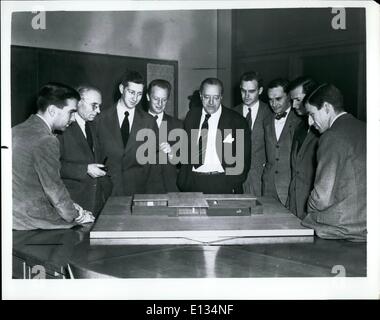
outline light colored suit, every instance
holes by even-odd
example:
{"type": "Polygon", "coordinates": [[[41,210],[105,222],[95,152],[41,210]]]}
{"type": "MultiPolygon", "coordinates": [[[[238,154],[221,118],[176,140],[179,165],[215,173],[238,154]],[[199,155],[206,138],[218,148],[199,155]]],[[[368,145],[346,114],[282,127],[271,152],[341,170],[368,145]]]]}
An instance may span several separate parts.
{"type": "Polygon", "coordinates": [[[68,192],[59,175],[60,169],[60,158],[59,141],[51,132],[46,123],[36,115],[32,115],[24,122],[16,126],[12,130],[12,143],[13,203],[13,230],[51,229],[70,228],[76,224],[73,220],[79,215],[75,208],[68,192]]]}
{"type": "Polygon", "coordinates": [[[95,120],[96,124],[97,138],[100,144],[101,154],[101,158],[107,158],[107,164],[113,185],[112,195],[116,196],[127,195],[151,193],[161,193],[155,187],[158,185],[154,179],[158,179],[161,173],[154,170],[158,170],[157,166],[150,164],[139,164],[136,158],[137,149],[146,142],[142,141],[137,141],[136,137],[139,129],[150,129],[155,132],[157,152],[158,152],[158,128],[154,118],[139,107],[135,107],[135,113],[128,141],[124,148],[122,139],[116,106],[103,111],[95,120]]]}
{"type": "Polygon", "coordinates": [[[366,125],[349,114],[345,114],[337,119],[330,128],[320,137],[317,155],[317,168],[314,186],[308,201],[308,214],[303,221],[303,225],[314,229],[317,235],[322,238],[333,239],[346,239],[356,241],[365,241],[367,232],[366,225],[366,125]]]}
{"type": "MultiPolygon", "coordinates": [[[[244,182],[243,187],[244,193],[253,194],[257,196],[262,196],[262,175],[264,167],[266,160],[265,150],[264,135],[264,128],[263,123],[265,119],[273,114],[269,106],[260,100],[258,111],[251,133],[251,164],[246,181],[244,182]]],[[[239,114],[243,115],[243,104],[241,104],[237,106],[236,105],[235,109],[239,114]]]]}
{"type": "Polygon", "coordinates": [[[294,132],[301,119],[291,109],[287,118],[281,134],[279,140],[277,141],[274,122],[274,115],[265,119],[264,124],[264,134],[266,154],[267,158],[262,178],[262,182],[263,196],[270,196],[280,201],[285,206],[287,201],[289,186],[291,178],[290,156],[294,132]]]}

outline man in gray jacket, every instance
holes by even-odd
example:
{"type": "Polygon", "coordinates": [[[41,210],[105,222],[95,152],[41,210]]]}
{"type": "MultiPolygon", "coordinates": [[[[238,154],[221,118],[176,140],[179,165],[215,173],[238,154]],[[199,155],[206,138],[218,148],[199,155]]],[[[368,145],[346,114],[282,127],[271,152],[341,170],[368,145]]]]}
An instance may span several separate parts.
{"type": "Polygon", "coordinates": [[[317,170],[313,189],[308,200],[308,214],[303,221],[303,225],[314,229],[319,237],[329,239],[345,239],[355,241],[365,241],[367,232],[366,225],[366,125],[344,111],[342,94],[336,87],[330,84],[324,84],[314,91],[306,101],[306,109],[313,125],[321,134],[317,154],[317,170]]]}
{"type": "Polygon", "coordinates": [[[24,122],[12,128],[12,166],[13,182],[12,186],[13,194],[13,229],[19,230],[71,228],[75,225],[93,222],[94,218],[91,212],[84,210],[72,201],[67,190],[60,177],[60,159],[59,141],[53,133],[55,130],[64,131],[74,119],[74,115],[80,96],[73,88],[57,83],[50,83],[42,87],[38,95],[37,103],[38,113],[32,115],[24,122]]]}

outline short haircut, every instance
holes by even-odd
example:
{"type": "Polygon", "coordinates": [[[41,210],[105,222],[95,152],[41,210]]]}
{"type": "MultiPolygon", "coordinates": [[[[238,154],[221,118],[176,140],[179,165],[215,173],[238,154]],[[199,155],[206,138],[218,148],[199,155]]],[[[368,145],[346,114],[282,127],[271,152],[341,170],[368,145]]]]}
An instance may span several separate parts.
{"type": "Polygon", "coordinates": [[[323,84],[316,88],[307,98],[305,102],[316,107],[318,110],[322,108],[324,102],[331,104],[336,112],[344,111],[343,102],[343,96],[338,88],[331,84],[323,84]]]}
{"type": "Polygon", "coordinates": [[[288,88],[288,92],[289,92],[297,88],[297,87],[301,86],[304,94],[307,95],[309,94],[317,88],[317,82],[312,79],[311,77],[306,76],[302,76],[300,77],[299,77],[290,82],[288,88]]]}
{"type": "Polygon", "coordinates": [[[130,82],[132,82],[138,84],[143,84],[144,86],[144,79],[142,75],[139,72],[131,70],[127,70],[123,75],[121,81],[121,83],[124,87],[129,85],[127,84],[130,82]]]}
{"type": "Polygon", "coordinates": [[[205,78],[207,79],[203,80],[200,86],[200,87],[199,91],[201,95],[206,84],[207,85],[218,85],[220,87],[221,91],[221,95],[223,95],[224,91],[224,89],[222,81],[216,78],[205,78]]]}
{"type": "Polygon", "coordinates": [[[282,87],[285,93],[288,93],[289,91],[288,89],[289,85],[289,81],[286,79],[282,78],[278,78],[269,82],[268,87],[268,89],[272,89],[278,87],[282,87]]]}
{"type": "Polygon", "coordinates": [[[101,94],[101,90],[96,87],[88,84],[82,84],[78,86],[77,85],[76,89],[82,99],[83,97],[83,96],[86,92],[91,91],[95,91],[101,94]]]}
{"type": "Polygon", "coordinates": [[[40,90],[38,94],[37,101],[37,107],[38,111],[45,112],[49,105],[54,105],[59,108],[63,109],[62,108],[67,105],[67,99],[75,99],[80,102],[81,98],[79,93],[74,89],[64,84],[51,82],[44,85],[40,90]]]}
{"type": "Polygon", "coordinates": [[[158,87],[163,88],[161,89],[166,89],[168,93],[168,97],[170,96],[171,90],[171,84],[167,80],[161,79],[156,79],[151,81],[148,87],[148,93],[150,96],[153,87],[157,86],[158,87]]]}
{"type": "Polygon", "coordinates": [[[248,71],[250,72],[245,72],[240,78],[240,83],[241,85],[242,81],[257,81],[258,85],[258,89],[259,88],[263,87],[263,80],[258,72],[254,71],[248,71]]]}

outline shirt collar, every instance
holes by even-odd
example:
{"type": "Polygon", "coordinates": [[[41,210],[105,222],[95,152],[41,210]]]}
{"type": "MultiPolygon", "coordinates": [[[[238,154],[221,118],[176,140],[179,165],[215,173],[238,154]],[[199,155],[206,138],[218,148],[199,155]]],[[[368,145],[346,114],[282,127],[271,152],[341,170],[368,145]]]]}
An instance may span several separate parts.
{"type": "Polygon", "coordinates": [[[248,112],[248,109],[256,109],[259,107],[259,100],[257,100],[252,106],[248,106],[243,104],[244,108],[246,108],[248,112]]]}
{"type": "Polygon", "coordinates": [[[347,114],[347,112],[343,112],[335,116],[331,123],[330,128],[331,128],[334,122],[340,117],[345,114],[347,114]]]}
{"type": "MultiPolygon", "coordinates": [[[[222,110],[222,106],[220,105],[217,111],[209,116],[211,117],[209,118],[219,118],[221,114],[222,110]]],[[[207,113],[203,107],[202,108],[202,116],[204,116],[205,117],[207,113]]]]}
{"type": "Polygon", "coordinates": [[[150,111],[147,112],[154,117],[156,117],[157,115],[158,119],[158,120],[162,121],[164,113],[164,112],[159,113],[161,114],[155,114],[150,111]]]}
{"type": "Polygon", "coordinates": [[[286,111],[286,115],[284,118],[278,119],[280,120],[275,119],[275,121],[286,121],[286,120],[289,115],[291,108],[290,106],[289,108],[284,111],[285,113],[286,111]]]}
{"type": "Polygon", "coordinates": [[[74,116],[76,121],[80,127],[85,128],[85,124],[86,122],[78,113],[77,111],[74,116]]]}
{"type": "Polygon", "coordinates": [[[44,123],[48,126],[50,132],[52,132],[52,129],[50,125],[46,120],[46,119],[37,113],[36,116],[37,116],[41,119],[42,119],[44,123]]]}
{"type": "Polygon", "coordinates": [[[124,116],[125,111],[128,111],[129,113],[129,118],[133,117],[135,110],[135,108],[132,108],[132,109],[125,106],[124,103],[123,104],[119,98],[119,100],[117,104],[117,108],[118,112],[123,114],[124,116]]]}

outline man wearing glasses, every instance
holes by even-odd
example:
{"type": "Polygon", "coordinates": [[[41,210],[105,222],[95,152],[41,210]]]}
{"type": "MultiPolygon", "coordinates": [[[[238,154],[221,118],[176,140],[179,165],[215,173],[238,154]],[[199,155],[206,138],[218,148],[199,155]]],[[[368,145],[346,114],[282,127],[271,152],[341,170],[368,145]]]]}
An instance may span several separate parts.
{"type": "MultiPolygon", "coordinates": [[[[96,122],[97,132],[103,157],[107,159],[106,165],[113,184],[112,195],[116,196],[151,193],[158,193],[154,188],[156,184],[150,182],[154,176],[152,170],[154,161],[145,162],[145,160],[139,157],[141,147],[147,143],[138,138],[139,134],[146,131],[153,132],[158,141],[158,128],[154,117],[147,113],[142,108],[138,106],[142,98],[144,87],[144,79],[139,72],[128,70],[124,74],[118,88],[121,96],[114,106],[102,112],[96,122]]],[[[155,146],[153,154],[159,153],[155,146]]]]}
{"type": "Polygon", "coordinates": [[[81,99],[78,103],[77,111],[74,116],[76,121],[64,132],[57,137],[60,141],[61,163],[61,177],[69,192],[73,200],[85,209],[90,211],[97,215],[102,208],[107,198],[111,191],[111,183],[109,178],[106,174],[106,169],[100,154],[99,143],[95,133],[94,120],[100,112],[100,107],[102,103],[102,97],[99,89],[88,85],[83,85],[76,88],[80,95],[81,99]]]}
{"type": "Polygon", "coordinates": [[[221,105],[223,94],[223,83],[217,78],[207,78],[200,85],[200,95],[203,108],[194,108],[188,112],[184,122],[184,127],[190,141],[189,145],[188,164],[182,165],[178,179],[178,185],[182,192],[202,192],[208,194],[222,194],[243,193],[242,185],[246,178],[250,167],[251,149],[250,133],[247,122],[240,114],[221,105]]]}
{"type": "Polygon", "coordinates": [[[173,154],[171,147],[175,142],[173,141],[168,141],[168,136],[171,131],[177,129],[182,129],[183,127],[182,122],[176,118],[169,115],[165,111],[171,92],[171,84],[167,81],[163,79],[156,79],[150,82],[146,95],[149,107],[148,112],[150,114],[155,118],[158,127],[160,131],[159,136],[167,140],[161,141],[160,139],[159,148],[160,152],[167,155],[166,162],[156,165],[154,169],[157,179],[154,179],[156,186],[157,193],[178,192],[178,188],[176,184],[177,177],[177,173],[179,165],[172,164],[173,154]]]}

